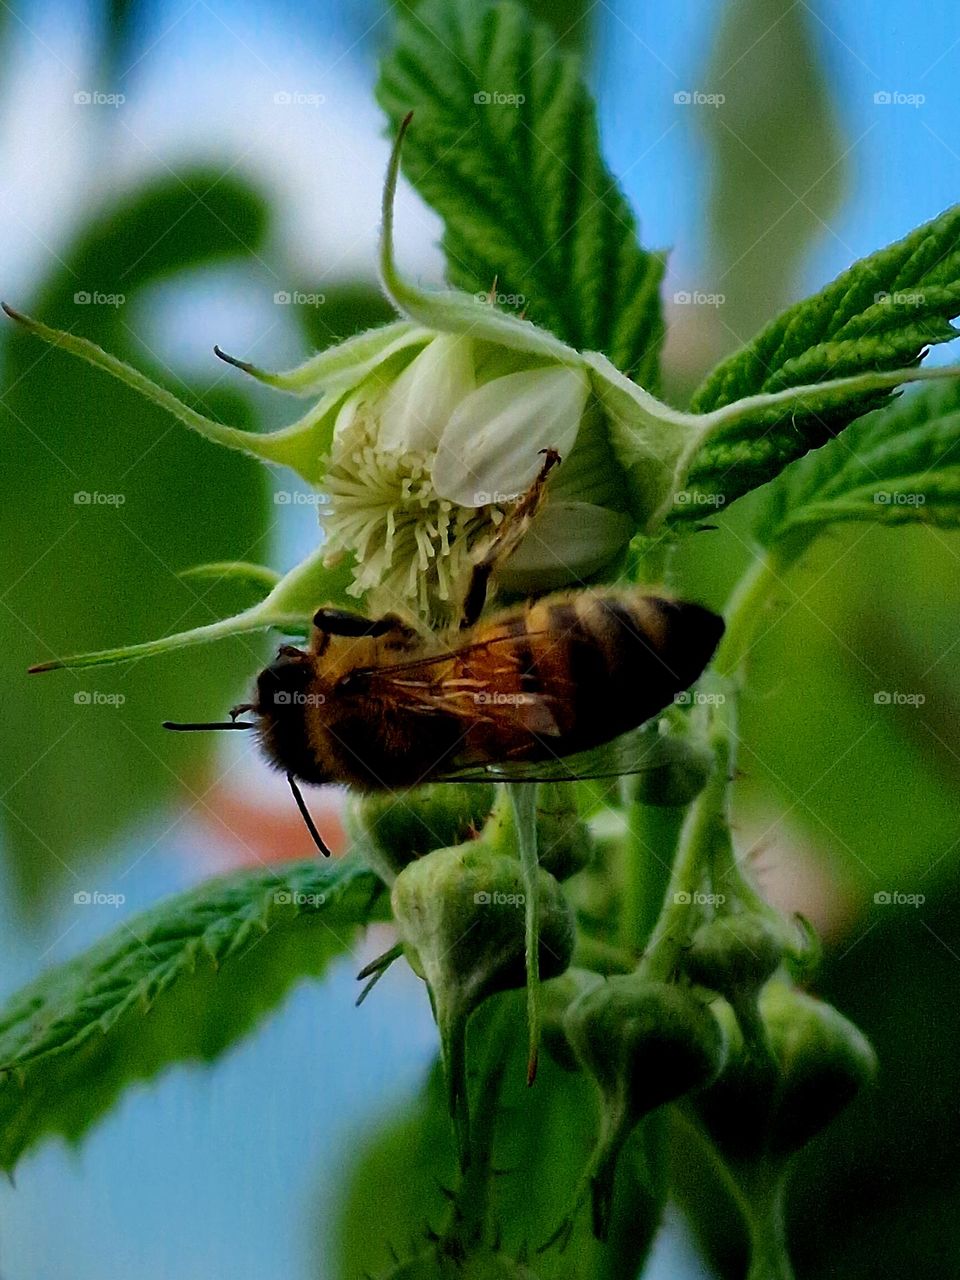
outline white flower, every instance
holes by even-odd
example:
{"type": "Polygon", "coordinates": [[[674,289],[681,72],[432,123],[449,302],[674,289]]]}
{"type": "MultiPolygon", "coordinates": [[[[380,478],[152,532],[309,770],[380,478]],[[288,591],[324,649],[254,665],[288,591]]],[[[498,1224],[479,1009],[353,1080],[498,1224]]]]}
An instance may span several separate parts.
{"type": "MultiPolygon", "coordinates": [[[[540,450],[552,446],[564,456],[574,447],[590,388],[584,371],[551,364],[500,373],[471,336],[439,334],[433,337],[394,380],[383,387],[376,377],[368,378],[345,400],[335,421],[323,485],[330,498],[322,516],[332,553],[349,552],[356,563],[350,594],[367,598],[372,611],[412,609],[424,619],[441,622],[454,613],[467,581],[473,552],[489,539],[511,505],[524,493],[542,464],[540,450]]],[[[625,520],[598,559],[596,546],[590,547],[590,573],[619,553],[631,529],[625,520]]],[[[571,542],[564,576],[568,581],[586,570],[571,542]]],[[[528,574],[536,560],[527,549],[528,574]]],[[[530,545],[542,544],[542,528],[530,545]]]]}
{"type": "MultiPolygon", "coordinates": [[[[62,660],[52,665],[81,666],[123,660],[264,627],[306,626],[316,608],[333,597],[331,565],[339,554],[353,557],[352,592],[372,610],[400,607],[432,622],[453,615],[473,557],[537,474],[542,449],[555,448],[563,459],[550,481],[546,502],[498,579],[502,586],[525,593],[547,590],[615,568],[633,533],[656,533],[683,487],[695,453],[718,427],[759,420],[774,406],[785,414],[824,404],[824,397],[891,389],[909,381],[957,374],[951,369],[906,369],[853,376],[746,398],[703,415],[678,412],[632,382],[601,353],[577,351],[528,321],[458,291],[423,292],[401,278],[392,257],[393,201],[399,169],[402,130],[392,155],[384,191],[380,266],[383,289],[404,318],[330,348],[286,373],[270,373],[217,351],[222,357],[271,387],[315,399],[306,413],[289,427],[265,435],[238,430],[200,415],[166,390],[88,341],[4,309],[40,337],[109,372],[204,436],[270,463],[285,464],[330,496],[323,515],[328,543],[275,583],[259,604],[229,619],[156,641],[62,660]]],[[[235,569],[263,582],[263,571],[239,564],[235,569]]]]}

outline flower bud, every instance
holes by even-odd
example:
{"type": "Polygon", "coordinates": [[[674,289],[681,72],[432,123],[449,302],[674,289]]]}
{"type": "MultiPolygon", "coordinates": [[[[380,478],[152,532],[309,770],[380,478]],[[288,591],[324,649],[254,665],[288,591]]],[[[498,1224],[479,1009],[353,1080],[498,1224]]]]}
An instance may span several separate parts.
{"type": "Polygon", "coordinates": [[[736,1014],[746,1051],[763,1054],[767,1052],[763,1023],[756,1006],[760,991],[780,966],[784,953],[781,932],[774,923],[757,912],[744,911],[715,917],[699,926],[683,959],[683,969],[691,981],[717,992],[726,999],[736,1014]]]}
{"type": "Polygon", "coordinates": [[[434,850],[462,843],[480,831],[493,806],[495,791],[492,783],[436,784],[400,794],[390,793],[354,794],[348,803],[347,822],[349,831],[362,842],[364,856],[373,869],[390,885],[408,863],[434,850]]]}
{"type": "Polygon", "coordinates": [[[744,1165],[764,1159],[785,1163],[836,1118],[876,1072],[876,1058],[864,1034],[832,1006],[784,982],[774,981],[763,990],[758,1004],[772,1058],[760,1062],[736,1044],[736,1028],[730,1028],[734,1049],[720,1079],[696,1100],[695,1108],[716,1147],[731,1164],[744,1165]]]}
{"type": "MultiPolygon", "coordinates": [[[[594,851],[594,842],[589,827],[580,819],[574,783],[547,782],[539,784],[536,811],[538,865],[559,880],[565,880],[591,863],[594,851]]],[[[516,849],[515,819],[508,793],[504,788],[494,804],[484,831],[484,838],[503,851],[513,853],[516,849]]]]}
{"type": "Polygon", "coordinates": [[[542,989],[542,1039],[546,1050],[563,1070],[573,1072],[580,1070],[581,1064],[567,1036],[564,1026],[564,1018],[571,1005],[581,996],[602,984],[603,980],[598,974],[586,969],[571,967],[563,974],[543,984],[542,989]]]}
{"type": "Polygon", "coordinates": [[[545,783],[540,786],[537,804],[537,842],[540,865],[557,879],[562,881],[582,870],[590,863],[594,850],[593,841],[587,824],[580,819],[576,799],[575,785],[568,783],[545,783]]]}
{"type": "MultiPolygon", "coordinates": [[[[478,1005],[494,993],[525,985],[525,891],[519,861],[480,840],[430,852],[401,871],[394,882],[391,897],[396,924],[411,965],[428,983],[440,1035],[450,1102],[464,1162],[469,1138],[465,1062],[465,1042],[468,1017],[478,1005]]],[[[540,908],[539,963],[544,980],[562,973],[570,962],[575,939],[573,917],[556,879],[541,868],[539,872],[540,908]]]]}
{"type": "Polygon", "coordinates": [[[713,768],[713,758],[708,748],[676,733],[660,734],[656,762],[651,768],[635,775],[632,781],[631,796],[639,803],[655,806],[686,806],[701,792],[713,768]]]}
{"type": "Polygon", "coordinates": [[[616,975],[582,995],[568,1010],[564,1020],[566,1034],[581,1064],[595,1078],[601,1094],[602,1116],[601,1133],[585,1179],[592,1197],[594,1233],[601,1239],[606,1238],[617,1160],[625,1142],[639,1122],[652,1111],[706,1085],[720,1072],[727,1045],[719,1023],[701,997],[691,988],[649,979],[636,972],[628,975],[616,975]]]}

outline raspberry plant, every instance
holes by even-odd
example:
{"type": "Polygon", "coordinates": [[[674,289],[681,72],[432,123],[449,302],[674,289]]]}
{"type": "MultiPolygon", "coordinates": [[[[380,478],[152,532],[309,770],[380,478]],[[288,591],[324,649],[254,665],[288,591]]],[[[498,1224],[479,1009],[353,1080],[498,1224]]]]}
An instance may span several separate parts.
{"type": "Polygon", "coordinates": [[[726,635],[698,692],[645,729],[646,767],[611,783],[471,784],[349,800],[350,851],[342,860],[224,876],[159,905],[73,961],[39,976],[0,1015],[0,1163],[8,1170],[47,1133],[78,1140],[132,1083],[186,1058],[213,1059],[248,1030],[304,975],[317,976],[372,922],[393,921],[398,944],[363,976],[377,979],[401,954],[424,982],[438,1026],[440,1060],[411,1119],[429,1140],[430,1192],[403,1166],[388,1171],[410,1248],[373,1240],[368,1264],[384,1277],[622,1277],[640,1275],[673,1186],[670,1152],[679,1135],[709,1152],[741,1210],[750,1240],[749,1280],[786,1280],[791,1274],[784,1215],[792,1160],[873,1078],[874,1053],[855,1025],[814,995],[818,946],[806,921],[785,919],[763,899],[734,837],[739,702],[770,597],[817,539],[842,521],[960,525],[960,398],[951,369],[920,366],[930,346],[951,340],[960,306],[960,208],[951,209],[779,316],[707,377],[683,412],[658,399],[664,258],[641,247],[633,216],[600,154],[592,105],[575,60],[514,4],[426,3],[401,16],[377,91],[397,140],[385,189],[381,281],[400,318],[278,375],[227,356],[247,376],[312,399],[299,421],[269,436],[207,419],[100,347],[7,310],[38,337],[88,360],[215,442],[291,468],[331,497],[318,550],[284,577],[240,562],[212,567],[243,579],[260,598],[240,614],[187,632],[43,664],[47,668],[125,661],[257,629],[297,635],[320,603],[348,598],[406,610],[423,625],[449,619],[463,570],[506,515],[503,488],[530,480],[540,447],[560,445],[564,458],[536,535],[520,548],[500,587],[520,595],[587,581],[671,581],[671,550],[707,535],[703,519],[755,491],[755,563],[729,599],[726,635]],[[407,176],[442,218],[450,291],[427,292],[406,281],[394,258],[391,205],[401,159],[407,176]],[[499,307],[499,297],[526,299],[523,318],[499,307]],[[898,387],[929,378],[933,384],[898,400],[898,387]]]}

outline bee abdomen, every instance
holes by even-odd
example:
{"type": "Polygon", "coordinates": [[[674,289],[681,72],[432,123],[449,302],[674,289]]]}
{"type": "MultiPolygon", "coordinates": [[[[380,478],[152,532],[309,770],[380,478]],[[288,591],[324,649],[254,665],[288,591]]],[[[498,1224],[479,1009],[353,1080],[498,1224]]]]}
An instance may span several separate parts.
{"type": "Polygon", "coordinates": [[[540,678],[548,690],[551,684],[569,708],[568,735],[572,751],[602,743],[645,722],[672,702],[676,695],[696,680],[711,657],[724,627],[721,619],[705,608],[652,595],[596,592],[543,601],[532,609],[528,629],[539,634],[535,650],[540,678]]]}

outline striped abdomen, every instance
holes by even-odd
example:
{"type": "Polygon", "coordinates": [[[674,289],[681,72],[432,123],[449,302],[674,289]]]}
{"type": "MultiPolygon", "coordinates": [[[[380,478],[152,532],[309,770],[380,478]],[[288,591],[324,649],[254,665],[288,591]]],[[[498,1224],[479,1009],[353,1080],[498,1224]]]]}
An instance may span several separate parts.
{"type": "MultiPolygon", "coordinates": [[[[537,739],[545,740],[544,754],[562,755],[596,746],[632,729],[658,713],[700,676],[716,647],[723,630],[722,619],[701,606],[634,591],[586,591],[544,598],[525,608],[499,615],[475,630],[487,642],[500,637],[501,663],[472,662],[466,652],[463,665],[486,679],[502,698],[514,696],[520,704],[512,754],[532,759],[541,754],[537,739]],[[544,731],[551,716],[555,723],[552,733],[544,731]],[[530,750],[522,749],[525,736],[530,750]]],[[[487,654],[497,653],[497,643],[485,647],[487,654]]],[[[507,727],[501,718],[500,733],[507,727]]]]}

